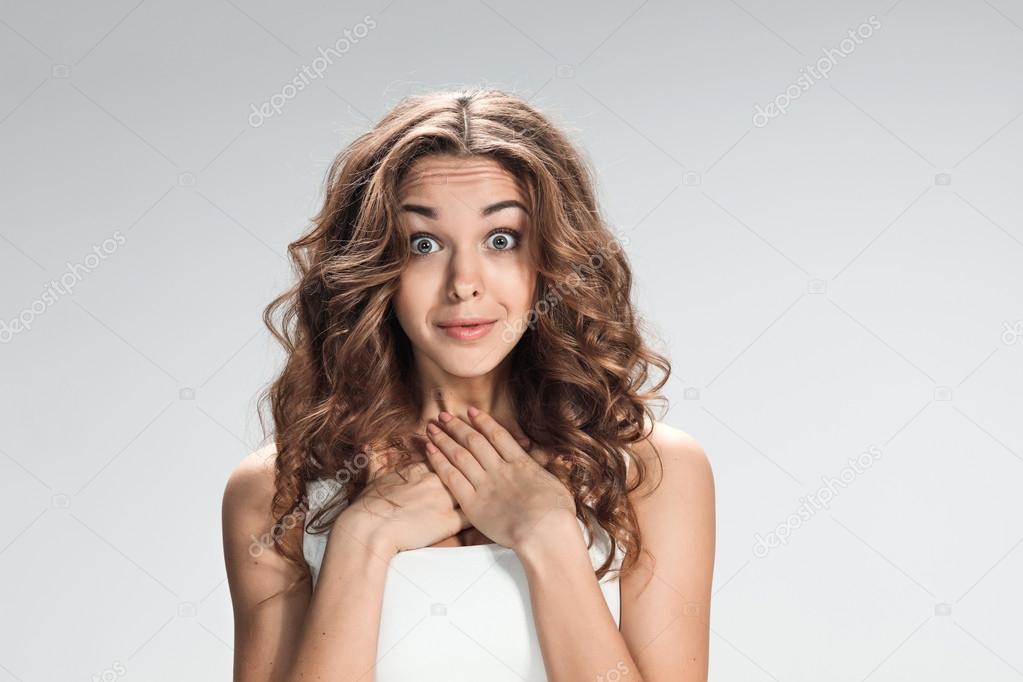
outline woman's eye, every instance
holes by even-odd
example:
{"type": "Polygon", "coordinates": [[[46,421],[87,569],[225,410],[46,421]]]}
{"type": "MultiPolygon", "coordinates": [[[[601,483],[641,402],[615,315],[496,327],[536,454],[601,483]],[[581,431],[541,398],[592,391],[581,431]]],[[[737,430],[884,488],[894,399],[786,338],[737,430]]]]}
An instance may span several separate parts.
{"type": "Polygon", "coordinates": [[[513,250],[517,245],[518,235],[514,232],[510,230],[502,230],[489,236],[488,239],[494,249],[500,251],[513,250]]]}
{"type": "Polygon", "coordinates": [[[418,236],[412,238],[411,246],[413,255],[419,256],[426,255],[433,252],[429,247],[429,243],[432,242],[436,244],[436,240],[430,237],[424,236],[418,236]]]}
{"type": "MultiPolygon", "coordinates": [[[[489,248],[496,251],[510,251],[518,247],[519,236],[517,232],[507,229],[500,229],[491,233],[486,239],[489,248]]],[[[440,245],[435,238],[424,234],[420,234],[410,237],[410,244],[413,256],[424,256],[435,252],[440,249],[440,245]],[[435,248],[430,248],[431,242],[435,248]]]]}

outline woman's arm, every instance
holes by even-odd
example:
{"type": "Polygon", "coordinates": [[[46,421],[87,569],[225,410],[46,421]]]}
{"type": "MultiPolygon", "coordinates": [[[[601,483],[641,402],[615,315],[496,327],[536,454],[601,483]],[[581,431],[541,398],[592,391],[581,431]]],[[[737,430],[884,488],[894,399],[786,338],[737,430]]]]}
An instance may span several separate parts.
{"type": "Polygon", "coordinates": [[[647,466],[648,480],[631,497],[643,537],[643,547],[656,559],[655,566],[644,553],[635,571],[621,578],[621,630],[617,629],[592,569],[581,529],[573,518],[571,524],[560,520],[535,533],[517,552],[527,572],[533,614],[549,680],[553,682],[619,680],[637,682],[706,682],[708,671],[710,593],[715,547],[714,483],[709,463],[699,444],[684,432],[656,423],[650,440],[658,447],[663,465],[661,469],[648,442],[640,444],[635,451],[647,466]]]}
{"type": "MultiPolygon", "coordinates": [[[[288,562],[271,547],[265,536],[275,522],[270,513],[274,476],[273,470],[274,448],[270,446],[248,455],[232,472],[225,487],[222,506],[222,526],[225,561],[234,614],[234,682],[264,682],[283,679],[292,664],[310,595],[309,580],[304,580],[290,590],[260,603],[264,599],[285,589],[304,574],[299,568],[288,562]]],[[[302,530],[300,522],[295,529],[287,532],[281,540],[296,548],[302,530]]]]}
{"type": "Polygon", "coordinates": [[[528,580],[531,606],[548,680],[552,682],[604,682],[608,680],[640,682],[642,678],[624,640],[615,623],[595,576],[582,531],[574,516],[558,513],[544,529],[540,529],[515,550],[523,566],[528,580]]]}
{"type": "Polygon", "coordinates": [[[708,677],[710,603],[716,541],[715,492],[713,473],[706,454],[698,442],[685,432],[661,423],[654,423],[652,436],[634,451],[644,462],[649,476],[641,487],[630,495],[643,536],[644,552],[635,571],[623,577],[621,587],[621,630],[646,681],[705,682],[708,677]],[[660,454],[659,460],[649,445],[653,442],[660,454]]]}
{"type": "MultiPolygon", "coordinates": [[[[388,562],[386,550],[356,540],[358,529],[342,529],[336,524],[330,533],[315,592],[307,579],[279,595],[304,573],[286,560],[263,539],[275,522],[269,510],[274,486],[273,446],[247,456],[230,475],[223,497],[223,526],[225,558],[235,617],[234,682],[273,682],[309,679],[355,680],[372,681],[372,674],[361,677],[375,665],[381,603],[388,562]]],[[[301,550],[303,525],[300,521],[284,533],[284,542],[301,550]]]]}
{"type": "Polygon", "coordinates": [[[288,681],[317,680],[372,682],[375,678],[374,669],[376,662],[383,594],[390,559],[395,553],[393,545],[371,540],[369,530],[347,525],[347,518],[342,514],[335,523],[330,532],[316,587],[314,591],[297,653],[297,662],[288,681]]]}
{"type": "MultiPolygon", "coordinates": [[[[542,451],[526,453],[509,432],[486,413],[469,406],[468,422],[441,411],[438,422],[428,426],[427,454],[434,469],[474,525],[497,542],[513,548],[526,571],[534,619],[548,677],[554,682],[627,679],[636,682],[705,682],[707,675],[710,591],[715,547],[714,481],[708,460],[696,440],[676,429],[655,422],[649,437],[634,446],[633,454],[645,464],[645,484],[630,494],[644,543],[637,569],[621,578],[621,632],[615,626],[595,575],[574,511],[557,503],[571,494],[566,485],[535,461],[542,451]]],[[[634,484],[636,467],[630,468],[630,484],[634,484]]]]}

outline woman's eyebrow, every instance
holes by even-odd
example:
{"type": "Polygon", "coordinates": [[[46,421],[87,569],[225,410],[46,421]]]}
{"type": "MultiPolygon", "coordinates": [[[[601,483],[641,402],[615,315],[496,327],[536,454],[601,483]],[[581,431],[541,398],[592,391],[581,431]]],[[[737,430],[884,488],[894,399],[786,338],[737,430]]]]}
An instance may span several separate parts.
{"type": "MultiPolygon", "coordinates": [[[[481,209],[480,216],[485,217],[502,210],[515,207],[520,209],[528,215],[528,211],[524,205],[519,201],[514,199],[509,199],[494,203],[481,209]]],[[[437,214],[436,210],[430,207],[416,204],[405,203],[401,205],[401,210],[417,214],[433,220],[437,220],[437,214]]]]}
{"type": "Polygon", "coordinates": [[[512,199],[508,199],[488,206],[482,209],[480,213],[483,218],[501,210],[508,208],[516,207],[520,209],[528,215],[528,211],[524,205],[517,200],[512,199]]]}

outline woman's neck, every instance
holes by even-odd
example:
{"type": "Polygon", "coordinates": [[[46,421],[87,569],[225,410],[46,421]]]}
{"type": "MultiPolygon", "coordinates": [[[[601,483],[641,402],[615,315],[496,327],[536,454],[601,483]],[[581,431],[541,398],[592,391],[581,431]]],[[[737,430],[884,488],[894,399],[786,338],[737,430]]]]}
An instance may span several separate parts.
{"type": "Polygon", "coordinates": [[[493,390],[461,390],[454,388],[434,388],[428,397],[422,401],[423,407],[420,416],[420,425],[423,430],[430,420],[436,420],[440,412],[444,411],[471,423],[467,413],[468,407],[473,406],[503,423],[508,420],[517,421],[512,411],[508,396],[504,393],[493,390]]]}
{"type": "Polygon", "coordinates": [[[444,411],[471,423],[467,413],[468,407],[473,406],[491,416],[500,423],[517,423],[517,416],[514,412],[508,390],[510,364],[507,358],[487,374],[470,377],[456,377],[448,374],[432,363],[422,363],[418,383],[420,387],[420,403],[419,428],[424,432],[428,421],[437,419],[440,412],[444,411]]]}

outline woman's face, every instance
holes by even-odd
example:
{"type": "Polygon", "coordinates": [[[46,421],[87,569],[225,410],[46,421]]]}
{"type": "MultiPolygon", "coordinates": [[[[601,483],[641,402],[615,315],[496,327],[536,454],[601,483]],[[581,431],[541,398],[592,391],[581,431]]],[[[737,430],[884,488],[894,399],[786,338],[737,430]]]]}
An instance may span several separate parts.
{"type": "Polygon", "coordinates": [[[494,160],[484,157],[463,158],[437,155],[417,159],[398,190],[403,225],[412,250],[411,261],[401,275],[394,305],[398,320],[412,344],[418,367],[440,380],[445,375],[467,378],[487,374],[505,358],[525,331],[537,274],[526,247],[530,229],[526,200],[513,177],[494,160]],[[454,321],[470,320],[491,322],[480,326],[450,326],[454,321]]]}

